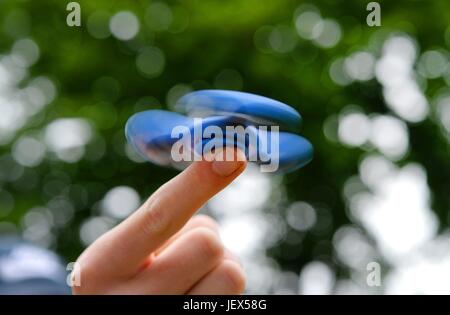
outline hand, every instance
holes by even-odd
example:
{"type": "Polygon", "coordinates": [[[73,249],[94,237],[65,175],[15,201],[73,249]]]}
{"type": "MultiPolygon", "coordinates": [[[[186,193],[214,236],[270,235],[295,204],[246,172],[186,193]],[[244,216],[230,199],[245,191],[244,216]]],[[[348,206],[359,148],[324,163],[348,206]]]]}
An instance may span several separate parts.
{"type": "Polygon", "coordinates": [[[242,294],[245,286],[245,277],[242,267],[234,256],[223,247],[218,234],[217,223],[209,217],[201,215],[190,218],[203,204],[229,184],[243,171],[246,165],[245,157],[241,151],[227,150],[234,153],[234,161],[223,161],[223,150],[218,150],[212,162],[204,161],[195,162],[177,176],[162,186],[134,213],[130,217],[95,241],[78,259],[79,285],[73,287],[73,294],[242,294]]]}

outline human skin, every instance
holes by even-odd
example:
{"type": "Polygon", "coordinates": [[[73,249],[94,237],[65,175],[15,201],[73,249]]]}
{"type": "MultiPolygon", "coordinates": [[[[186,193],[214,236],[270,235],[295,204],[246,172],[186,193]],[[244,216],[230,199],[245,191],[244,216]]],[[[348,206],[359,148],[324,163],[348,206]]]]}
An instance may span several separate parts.
{"type": "Polygon", "coordinates": [[[245,274],[238,258],[225,248],[220,239],[217,223],[210,217],[203,215],[193,215],[203,204],[233,181],[246,167],[245,157],[241,151],[231,150],[234,158],[224,160],[223,150],[219,150],[207,160],[197,161],[171,180],[162,186],[136,211],[128,218],[99,238],[83,252],[77,261],[79,282],[73,288],[74,294],[240,294],[245,290],[245,274]]]}

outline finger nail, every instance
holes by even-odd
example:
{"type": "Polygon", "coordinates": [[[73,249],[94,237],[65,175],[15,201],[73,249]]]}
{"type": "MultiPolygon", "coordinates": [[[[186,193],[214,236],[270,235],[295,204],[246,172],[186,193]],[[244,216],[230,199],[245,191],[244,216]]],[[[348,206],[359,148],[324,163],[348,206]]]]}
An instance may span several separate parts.
{"type": "Polygon", "coordinates": [[[212,168],[213,172],[222,177],[226,177],[229,176],[241,167],[246,161],[245,156],[241,150],[235,150],[231,148],[226,148],[225,150],[221,149],[217,150],[214,157],[214,161],[212,163],[212,168]]]}

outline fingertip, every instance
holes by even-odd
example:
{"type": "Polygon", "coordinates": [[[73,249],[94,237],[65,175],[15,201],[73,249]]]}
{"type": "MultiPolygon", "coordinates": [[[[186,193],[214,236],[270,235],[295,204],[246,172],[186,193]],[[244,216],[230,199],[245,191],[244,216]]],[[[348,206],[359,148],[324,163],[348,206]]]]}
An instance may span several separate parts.
{"type": "Polygon", "coordinates": [[[244,153],[239,149],[228,147],[224,148],[226,149],[219,149],[214,153],[214,157],[211,164],[211,168],[214,173],[220,177],[229,177],[233,175],[233,174],[237,175],[241,173],[245,169],[247,161],[244,153]]]}

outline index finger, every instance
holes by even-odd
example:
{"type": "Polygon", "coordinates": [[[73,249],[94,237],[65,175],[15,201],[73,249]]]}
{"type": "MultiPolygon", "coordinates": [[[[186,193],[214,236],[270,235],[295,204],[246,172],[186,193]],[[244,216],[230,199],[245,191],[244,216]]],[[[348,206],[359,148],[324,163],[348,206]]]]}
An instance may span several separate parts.
{"type": "Polygon", "coordinates": [[[204,160],[193,163],[184,171],[162,186],[131,216],[99,239],[88,249],[95,258],[95,264],[102,267],[102,272],[107,272],[110,268],[116,275],[119,271],[125,274],[135,272],[148,257],[151,252],[155,250],[180,229],[203,204],[233,181],[244,169],[246,164],[245,155],[239,150],[227,148],[228,154],[232,154],[232,159],[223,159],[222,150],[218,150],[212,162],[204,160]]]}

